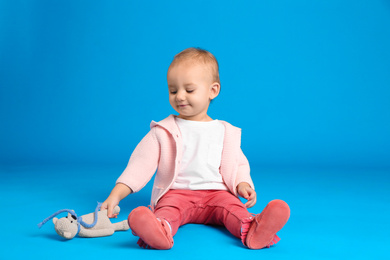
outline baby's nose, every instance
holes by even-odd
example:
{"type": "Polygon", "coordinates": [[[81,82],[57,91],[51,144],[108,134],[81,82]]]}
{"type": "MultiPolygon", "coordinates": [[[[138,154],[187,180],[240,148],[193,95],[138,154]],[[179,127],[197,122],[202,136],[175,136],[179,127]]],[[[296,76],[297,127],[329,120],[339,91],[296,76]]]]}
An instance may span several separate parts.
{"type": "Polygon", "coordinates": [[[181,101],[185,99],[185,93],[183,91],[179,91],[176,96],[176,99],[179,101],[181,101]]]}

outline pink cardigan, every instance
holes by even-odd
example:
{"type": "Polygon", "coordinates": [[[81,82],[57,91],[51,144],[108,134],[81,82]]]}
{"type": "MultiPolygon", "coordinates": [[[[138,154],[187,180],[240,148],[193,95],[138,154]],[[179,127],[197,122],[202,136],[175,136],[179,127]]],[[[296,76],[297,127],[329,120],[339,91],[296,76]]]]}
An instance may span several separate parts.
{"type": "MultiPolygon", "coordinates": [[[[157,173],[154,182],[151,199],[151,205],[153,209],[159,200],[170,188],[178,173],[179,165],[181,161],[182,147],[182,139],[180,131],[175,121],[176,116],[172,115],[159,122],[152,121],[150,132],[142,139],[133,152],[126,168],[117,181],[117,183],[122,183],[131,188],[133,192],[138,192],[150,181],[157,169],[157,173]]],[[[254,187],[250,174],[250,167],[247,159],[240,148],[241,142],[241,130],[224,121],[219,121],[225,125],[225,133],[220,172],[226,185],[231,193],[237,196],[236,188],[239,183],[246,182],[250,184],[253,189],[254,187]]]]}

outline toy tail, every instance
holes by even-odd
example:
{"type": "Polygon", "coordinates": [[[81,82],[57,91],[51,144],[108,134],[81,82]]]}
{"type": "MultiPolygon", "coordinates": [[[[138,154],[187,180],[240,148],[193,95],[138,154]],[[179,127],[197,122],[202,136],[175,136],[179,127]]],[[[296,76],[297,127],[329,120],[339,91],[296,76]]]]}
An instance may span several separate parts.
{"type": "Polygon", "coordinates": [[[40,228],[48,221],[44,221],[38,224],[38,228],[40,228]]]}

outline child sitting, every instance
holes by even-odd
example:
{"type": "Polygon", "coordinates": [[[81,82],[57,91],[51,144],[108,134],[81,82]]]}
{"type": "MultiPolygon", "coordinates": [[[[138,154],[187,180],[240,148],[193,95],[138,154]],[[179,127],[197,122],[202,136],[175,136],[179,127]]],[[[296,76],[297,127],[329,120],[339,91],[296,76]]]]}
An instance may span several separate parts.
{"type": "Polygon", "coordinates": [[[188,223],[223,225],[235,236],[241,239],[244,245],[252,249],[260,249],[277,243],[279,239],[276,234],[286,223],[290,214],[289,206],[282,200],[272,200],[260,214],[254,216],[246,210],[256,204],[256,194],[250,174],[249,164],[240,147],[241,139],[241,130],[222,120],[213,120],[207,113],[211,100],[217,97],[220,91],[220,84],[217,59],[209,52],[198,48],[189,48],[176,55],[168,70],[167,77],[170,103],[179,115],[172,115],[159,122],[152,121],[150,131],[141,141],[135,149],[126,168],[118,180],[110,195],[102,205],[101,209],[108,209],[108,217],[116,217],[112,213],[115,206],[130,193],[137,192],[145,186],[157,170],[151,197],[151,210],[142,206],[133,210],[128,217],[130,228],[140,239],[138,243],[141,247],[149,247],[157,249],[170,249],[173,245],[173,237],[181,226],[188,223]],[[245,204],[241,202],[238,195],[247,200],[245,204]]]}

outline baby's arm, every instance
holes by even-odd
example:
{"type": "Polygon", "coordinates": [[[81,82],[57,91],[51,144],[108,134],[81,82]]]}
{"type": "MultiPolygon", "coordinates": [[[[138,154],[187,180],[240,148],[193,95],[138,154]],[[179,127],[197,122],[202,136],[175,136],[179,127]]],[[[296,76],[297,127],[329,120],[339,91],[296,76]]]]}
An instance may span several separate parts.
{"type": "Polygon", "coordinates": [[[121,200],[126,197],[133,192],[132,191],[127,185],[126,185],[122,183],[117,183],[111,192],[108,198],[103,202],[101,207],[100,210],[108,209],[107,210],[107,216],[110,218],[116,218],[118,214],[113,214],[114,207],[118,205],[121,200]]]}
{"type": "Polygon", "coordinates": [[[245,204],[246,207],[249,208],[255,205],[256,203],[256,198],[257,196],[255,191],[249,184],[245,182],[242,182],[237,185],[237,193],[242,197],[246,199],[247,201],[245,204]]]}
{"type": "Polygon", "coordinates": [[[116,182],[116,185],[107,199],[103,203],[101,208],[102,210],[107,209],[107,215],[110,219],[118,215],[113,213],[114,207],[119,204],[120,201],[131,193],[136,192],[143,188],[149,180],[153,177],[158,165],[160,152],[160,145],[156,136],[157,127],[153,127],[137,146],[133,152],[126,168],[116,182]]]}

